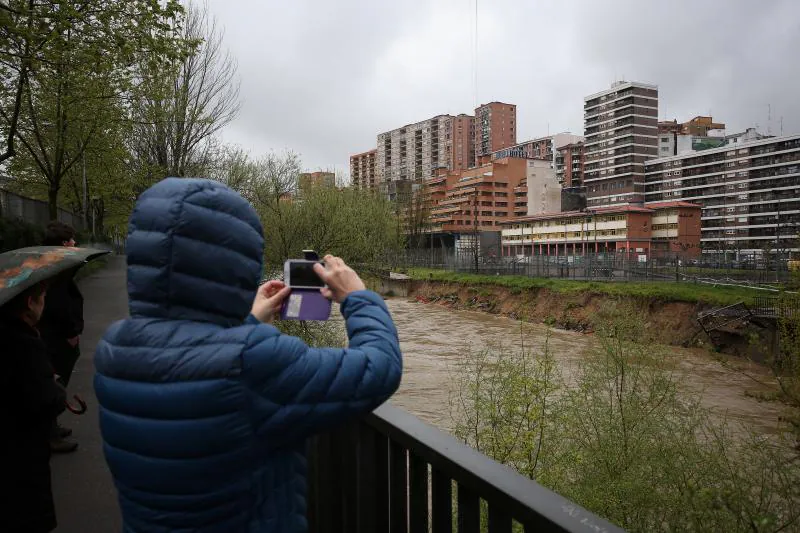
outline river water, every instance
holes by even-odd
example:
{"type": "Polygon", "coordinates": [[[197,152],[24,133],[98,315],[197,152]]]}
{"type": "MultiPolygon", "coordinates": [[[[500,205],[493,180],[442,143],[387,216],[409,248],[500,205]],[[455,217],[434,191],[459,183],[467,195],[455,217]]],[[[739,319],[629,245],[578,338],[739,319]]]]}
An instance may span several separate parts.
{"type": "MultiPolygon", "coordinates": [[[[419,303],[400,298],[394,298],[386,301],[396,323],[404,356],[404,372],[401,387],[392,399],[392,403],[443,429],[451,428],[449,399],[457,363],[469,350],[479,349],[487,344],[518,344],[523,338],[526,346],[537,347],[542,346],[549,328],[540,324],[532,324],[479,312],[451,310],[434,304],[419,303]]],[[[681,379],[691,390],[702,394],[702,403],[733,422],[740,422],[747,428],[759,433],[775,433],[784,408],[777,402],[762,402],[745,395],[745,391],[769,392],[773,388],[758,383],[746,375],[741,369],[767,383],[775,383],[768,371],[760,366],[737,359],[731,361],[738,369],[733,369],[699,349],[665,346],[660,348],[675,356],[679,356],[681,379]]],[[[580,361],[591,348],[593,336],[550,328],[549,345],[568,382],[580,361]]]]}

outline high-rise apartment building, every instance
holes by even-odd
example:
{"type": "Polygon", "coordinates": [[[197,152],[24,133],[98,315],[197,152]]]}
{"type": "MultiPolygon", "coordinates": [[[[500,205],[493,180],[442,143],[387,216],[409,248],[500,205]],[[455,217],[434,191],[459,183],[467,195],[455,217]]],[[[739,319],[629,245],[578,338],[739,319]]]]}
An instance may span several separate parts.
{"type": "Polygon", "coordinates": [[[566,132],[537,138],[511,145],[492,152],[491,159],[499,159],[510,157],[545,160],[550,161],[554,169],[556,164],[555,156],[559,148],[565,145],[582,141],[583,137],[566,132]]]}
{"type": "Polygon", "coordinates": [[[449,158],[449,170],[464,170],[475,165],[475,146],[474,141],[475,121],[473,116],[462,114],[451,118],[446,124],[445,145],[449,158]]]}
{"type": "Polygon", "coordinates": [[[439,115],[429,119],[381,133],[377,137],[376,168],[377,179],[381,192],[392,200],[413,181],[429,178],[435,174],[437,168],[449,168],[450,159],[446,149],[446,136],[447,124],[453,117],[449,115],[439,115]]]}
{"type": "Polygon", "coordinates": [[[376,189],[378,185],[376,177],[376,148],[365,152],[350,156],[350,167],[351,183],[355,188],[362,189],[376,189]]]}
{"type": "Polygon", "coordinates": [[[585,160],[585,147],[583,141],[564,145],[557,149],[555,169],[558,180],[565,188],[578,187],[583,187],[583,175],[585,160]]]}
{"type": "Polygon", "coordinates": [[[475,124],[474,139],[476,164],[482,163],[481,158],[489,156],[496,151],[516,144],[516,105],[499,102],[491,102],[482,105],[475,109],[475,124]]]}
{"type": "Polygon", "coordinates": [[[800,232],[800,135],[758,139],[753,133],[754,140],[737,141],[740,137],[733,137],[726,146],[650,160],[646,163],[646,206],[665,201],[687,201],[702,205],[702,241],[703,253],[757,253],[765,255],[778,253],[785,257],[787,253],[800,251],[798,236],[800,232]]]}
{"type": "Polygon", "coordinates": [[[658,88],[654,85],[635,82],[616,82],[609,89],[584,97],[585,127],[585,152],[584,183],[587,189],[587,203],[589,207],[642,203],[644,199],[644,161],[658,156],[658,88]]]}

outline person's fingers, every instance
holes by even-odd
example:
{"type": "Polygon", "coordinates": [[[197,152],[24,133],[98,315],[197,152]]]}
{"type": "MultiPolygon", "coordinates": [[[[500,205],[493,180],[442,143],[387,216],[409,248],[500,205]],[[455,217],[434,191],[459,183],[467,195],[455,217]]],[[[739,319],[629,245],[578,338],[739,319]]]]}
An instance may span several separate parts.
{"type": "Polygon", "coordinates": [[[324,287],[320,289],[321,294],[327,299],[332,300],[334,297],[333,293],[330,288],[324,287]]]}
{"type": "Polygon", "coordinates": [[[314,271],[320,278],[323,282],[327,282],[328,277],[329,278],[330,274],[326,267],[319,263],[315,263],[313,266],[314,271]]]}
{"type": "Polygon", "coordinates": [[[284,300],[288,296],[291,291],[290,287],[284,287],[279,289],[275,294],[268,298],[271,305],[276,305],[284,300]]]}
{"type": "Polygon", "coordinates": [[[283,282],[278,280],[270,280],[262,286],[261,292],[268,298],[273,296],[281,289],[286,286],[283,282]]]}

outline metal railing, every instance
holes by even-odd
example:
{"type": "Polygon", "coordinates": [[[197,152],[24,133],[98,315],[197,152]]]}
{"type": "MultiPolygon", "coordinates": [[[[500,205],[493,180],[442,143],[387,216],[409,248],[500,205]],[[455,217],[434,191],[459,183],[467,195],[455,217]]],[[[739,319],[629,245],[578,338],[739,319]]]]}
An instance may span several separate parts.
{"type": "Polygon", "coordinates": [[[492,533],[510,533],[518,523],[528,532],[536,531],[609,533],[623,531],[616,526],[460,442],[401,409],[385,405],[365,417],[312,440],[309,455],[309,531],[313,533],[356,532],[425,533],[453,533],[475,533],[488,529],[492,533]]]}
{"type": "Polygon", "coordinates": [[[759,296],[753,297],[748,305],[753,315],[764,317],[781,318],[787,318],[800,317],[800,296],[795,295],[781,296],[759,296]]]}
{"type": "Polygon", "coordinates": [[[461,273],[473,273],[497,276],[510,275],[595,281],[642,281],[717,282],[752,284],[773,284],[790,280],[792,276],[785,254],[779,261],[772,257],[738,254],[738,260],[732,253],[704,254],[700,257],[687,257],[672,253],[618,253],[613,251],[572,255],[544,255],[504,256],[496,251],[481,252],[476,260],[474,252],[437,248],[425,250],[407,250],[403,253],[384,257],[376,265],[388,270],[404,270],[414,268],[429,268],[461,273]]]}

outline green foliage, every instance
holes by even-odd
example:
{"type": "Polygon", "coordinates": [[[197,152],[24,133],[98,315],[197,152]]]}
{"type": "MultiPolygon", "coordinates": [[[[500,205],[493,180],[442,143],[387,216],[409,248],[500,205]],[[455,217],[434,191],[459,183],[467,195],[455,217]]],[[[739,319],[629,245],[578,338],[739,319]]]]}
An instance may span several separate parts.
{"type": "Polygon", "coordinates": [[[459,365],[455,376],[457,386],[450,399],[451,415],[455,421],[454,436],[498,461],[514,467],[518,471],[532,478],[548,470],[549,461],[557,454],[557,450],[542,447],[551,440],[545,438],[556,424],[559,414],[555,406],[555,398],[563,386],[557,366],[547,342],[539,353],[526,346],[523,341],[518,349],[509,346],[495,345],[476,351],[470,350],[459,365]]]}
{"type": "Polygon", "coordinates": [[[10,219],[0,218],[0,252],[3,252],[19,248],[41,245],[45,233],[41,227],[25,222],[19,219],[10,219]]]}
{"type": "MultiPolygon", "coordinates": [[[[800,445],[800,313],[796,309],[794,313],[788,312],[782,314],[778,321],[779,344],[777,354],[771,358],[770,363],[780,387],[782,400],[794,408],[794,415],[789,419],[800,445]]],[[[798,299],[796,295],[787,295],[783,294],[777,304],[779,309],[791,310],[798,307],[798,299]]]]}
{"type": "Polygon", "coordinates": [[[275,326],[285,334],[295,336],[303,340],[307,345],[315,347],[344,347],[346,344],[346,337],[342,322],[330,320],[323,322],[314,322],[285,320],[287,321],[276,321],[275,326]]]}
{"type": "Polygon", "coordinates": [[[586,293],[639,298],[660,301],[676,301],[705,303],[722,306],[749,300],[753,296],[765,294],[761,291],[740,287],[668,282],[627,283],[613,282],[581,281],[553,278],[533,278],[525,276],[495,276],[452,272],[441,270],[416,268],[409,270],[408,274],[414,279],[461,283],[472,285],[486,285],[504,287],[514,290],[547,289],[557,293],[572,294],[586,293]]]}
{"type": "Polygon", "coordinates": [[[270,154],[260,159],[240,164],[236,174],[221,175],[221,180],[231,183],[240,193],[251,201],[260,216],[264,228],[265,248],[265,262],[269,268],[281,268],[286,259],[300,257],[303,249],[313,249],[322,254],[330,253],[342,257],[346,262],[354,264],[376,264],[387,250],[395,250],[398,246],[396,219],[389,202],[371,192],[348,188],[342,189],[325,186],[307,187],[298,195],[297,179],[302,167],[298,156],[290,152],[281,155],[270,154]]]}
{"type": "Polygon", "coordinates": [[[537,351],[523,345],[515,349],[491,347],[468,356],[458,373],[454,434],[474,447],[630,531],[797,531],[800,527],[800,463],[788,442],[780,436],[760,437],[718,421],[712,413],[701,406],[699,397],[685,389],[676,362],[641,335],[642,329],[630,308],[609,309],[599,321],[595,351],[580,364],[569,385],[562,380],[554,366],[548,342],[537,351]]]}
{"type": "Polygon", "coordinates": [[[71,178],[86,152],[93,146],[95,163],[119,168],[124,159],[121,131],[129,127],[128,105],[145,85],[144,65],[150,73],[163,72],[164,67],[186,55],[196,43],[187,41],[180,36],[183,9],[177,0],[158,2],[151,0],[86,0],[79,2],[63,0],[10,0],[2,11],[4,32],[0,32],[0,78],[9,81],[0,87],[0,130],[15,129],[17,148],[9,172],[16,185],[28,194],[47,198],[52,219],[55,214],[62,188],[71,178]]]}

